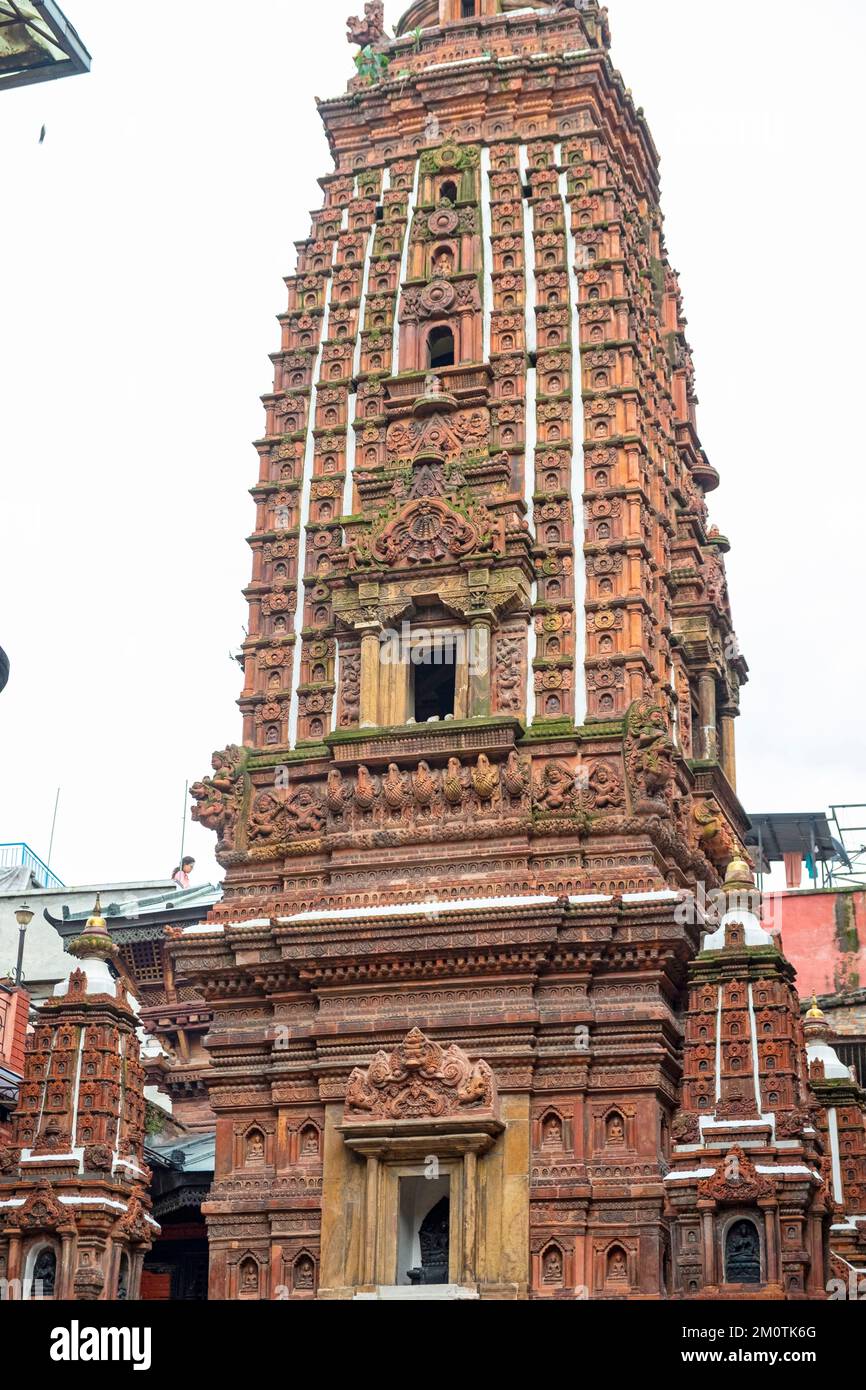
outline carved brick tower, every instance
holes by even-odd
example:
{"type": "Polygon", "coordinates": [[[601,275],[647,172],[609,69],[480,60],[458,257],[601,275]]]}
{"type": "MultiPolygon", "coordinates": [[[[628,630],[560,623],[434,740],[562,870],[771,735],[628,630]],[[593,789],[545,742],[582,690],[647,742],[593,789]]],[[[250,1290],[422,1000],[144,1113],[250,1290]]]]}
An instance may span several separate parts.
{"type": "Polygon", "coordinates": [[[665,1179],[672,1221],[676,1288],[707,1297],[823,1298],[828,1275],[826,1246],[832,1201],[823,1165],[822,1119],[819,1104],[809,1088],[806,1052],[792,966],[779,951],[777,942],[760,926],[760,900],[749,865],[735,859],[728,868],[721,925],[706,940],[690,971],[690,987],[685,1019],[684,1073],[680,1108],[674,1123],[672,1166],[665,1179]]]}
{"type": "Polygon", "coordinates": [[[696,434],[693,373],[678,285],[663,243],[657,155],[644,119],[611,63],[606,12],[593,1],[416,0],[390,40],[376,2],[349,29],[361,49],[347,95],[319,104],[335,164],[292,277],[259,457],[249,631],[244,647],[243,742],[214,756],[214,774],[194,788],[197,819],[217,831],[226,891],[207,932],[186,933],[172,944],[178,976],[202,988],[212,1008],[210,1098],[218,1119],[216,1178],[209,1211],[212,1296],[385,1297],[443,1280],[454,1297],[659,1297],[688,1291],[671,1260],[672,1219],[664,1185],[680,1076],[681,1008],[700,918],[683,907],[698,883],[716,889],[748,826],[735,794],[734,720],[747,670],[733,634],[723,563],[728,543],[709,522],[705,495],[719,483],[696,434]]]}
{"type": "Polygon", "coordinates": [[[151,1216],[146,1188],[151,1176],[144,1164],[144,1081],[136,1019],[122,987],[106,963],[117,955],[98,905],[82,936],[68,948],[81,962],[42,1007],[39,1023],[29,1043],[11,1142],[0,1149],[0,1275],[9,1297],[105,1300],[137,1299],[144,1257],[160,1229],[151,1216]]]}

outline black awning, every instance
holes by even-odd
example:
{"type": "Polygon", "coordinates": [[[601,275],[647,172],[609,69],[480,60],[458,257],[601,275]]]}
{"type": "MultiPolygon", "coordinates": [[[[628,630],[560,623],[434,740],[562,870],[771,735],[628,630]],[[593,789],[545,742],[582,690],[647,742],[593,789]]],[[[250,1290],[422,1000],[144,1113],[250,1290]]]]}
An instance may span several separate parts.
{"type": "Polygon", "coordinates": [[[746,837],[746,844],[750,846],[760,845],[765,859],[770,862],[781,862],[786,854],[797,853],[803,858],[811,855],[818,862],[835,860],[845,853],[834,839],[825,812],[807,813],[784,813],[756,814],[750,816],[751,828],[746,837]]]}

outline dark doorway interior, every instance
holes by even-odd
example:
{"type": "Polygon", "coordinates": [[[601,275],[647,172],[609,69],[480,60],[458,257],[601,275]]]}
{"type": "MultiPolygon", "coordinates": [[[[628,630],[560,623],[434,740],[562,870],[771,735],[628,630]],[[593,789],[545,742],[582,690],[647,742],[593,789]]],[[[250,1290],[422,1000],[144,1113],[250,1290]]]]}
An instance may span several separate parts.
{"type": "Polygon", "coordinates": [[[450,1202],[449,1197],[443,1197],[431,1210],[420,1226],[421,1267],[409,1271],[409,1279],[414,1284],[447,1284],[449,1275],[449,1248],[450,1202]]]}
{"type": "Polygon", "coordinates": [[[432,330],[428,342],[428,351],[429,365],[431,369],[437,369],[455,365],[455,342],[453,332],[447,327],[432,330]]]}
{"type": "Polygon", "coordinates": [[[456,680],[456,654],[453,645],[438,646],[426,661],[413,665],[414,687],[414,718],[419,724],[435,718],[443,719],[449,715],[453,715],[455,710],[456,680]]]}
{"type": "Polygon", "coordinates": [[[144,1301],[203,1301],[207,1299],[208,1287],[208,1245],[205,1224],[199,1213],[185,1211],[161,1218],[162,1233],[146,1256],[142,1274],[141,1297],[144,1301]]]}

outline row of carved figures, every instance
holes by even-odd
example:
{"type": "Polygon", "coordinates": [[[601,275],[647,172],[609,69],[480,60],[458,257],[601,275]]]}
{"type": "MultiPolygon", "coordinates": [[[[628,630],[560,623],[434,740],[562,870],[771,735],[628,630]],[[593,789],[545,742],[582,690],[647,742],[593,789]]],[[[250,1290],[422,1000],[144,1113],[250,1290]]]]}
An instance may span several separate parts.
{"type": "Polygon", "coordinates": [[[467,768],[455,757],[450,758],[444,770],[434,769],[425,761],[421,761],[414,772],[403,772],[393,762],[381,777],[374,776],[364,765],[358,768],[354,782],[348,781],[337,767],[330,770],[326,785],[325,799],[329,815],[334,819],[368,815],[380,807],[385,813],[398,814],[411,809],[422,813],[445,808],[456,811],[465,806],[488,806],[506,799],[515,803],[522,801],[529,788],[528,768],[513,749],[506,762],[500,767],[491,763],[486,754],[480,754],[476,762],[467,768]]]}

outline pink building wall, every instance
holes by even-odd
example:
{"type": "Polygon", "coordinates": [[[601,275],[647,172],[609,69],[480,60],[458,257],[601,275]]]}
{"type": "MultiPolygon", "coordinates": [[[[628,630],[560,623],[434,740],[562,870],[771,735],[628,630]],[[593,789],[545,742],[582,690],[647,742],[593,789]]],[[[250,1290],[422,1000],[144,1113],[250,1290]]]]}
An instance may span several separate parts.
{"type": "MultiPolygon", "coordinates": [[[[23,988],[0,989],[0,1067],[19,1076],[23,1076],[26,1041],[29,1013],[29,995],[23,988]]],[[[0,1143],[9,1138],[11,1129],[0,1119],[0,1143]]]]}
{"type": "Polygon", "coordinates": [[[823,890],[765,894],[763,910],[764,924],[767,929],[780,931],[783,952],[798,971],[797,988],[802,998],[848,992],[866,988],[866,888],[839,891],[823,890]]]}

